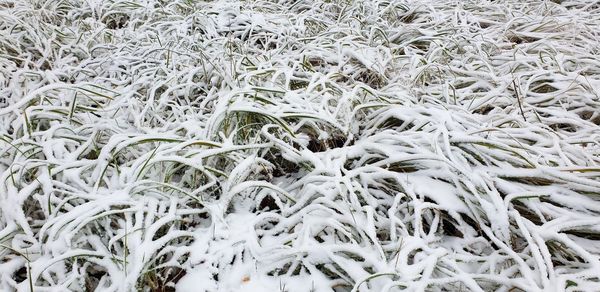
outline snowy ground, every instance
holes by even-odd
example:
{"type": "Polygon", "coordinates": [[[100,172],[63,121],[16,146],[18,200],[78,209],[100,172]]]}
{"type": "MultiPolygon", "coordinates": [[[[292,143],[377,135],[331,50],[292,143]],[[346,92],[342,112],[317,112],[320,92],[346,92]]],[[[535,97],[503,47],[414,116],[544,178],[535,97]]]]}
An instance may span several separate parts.
{"type": "Polygon", "coordinates": [[[508,1],[300,0],[248,1],[0,0],[0,291],[262,291],[600,291],[600,5],[595,1],[508,1]]]}

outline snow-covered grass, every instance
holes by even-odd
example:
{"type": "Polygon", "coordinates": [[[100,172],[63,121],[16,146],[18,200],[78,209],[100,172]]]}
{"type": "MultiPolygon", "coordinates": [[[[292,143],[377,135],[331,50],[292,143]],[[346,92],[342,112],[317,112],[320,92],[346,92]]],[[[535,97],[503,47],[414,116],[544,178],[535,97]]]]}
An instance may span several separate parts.
{"type": "Polygon", "coordinates": [[[0,291],[177,291],[532,291],[600,291],[600,5],[594,1],[480,1],[320,0],[240,1],[0,0],[0,291]]]}

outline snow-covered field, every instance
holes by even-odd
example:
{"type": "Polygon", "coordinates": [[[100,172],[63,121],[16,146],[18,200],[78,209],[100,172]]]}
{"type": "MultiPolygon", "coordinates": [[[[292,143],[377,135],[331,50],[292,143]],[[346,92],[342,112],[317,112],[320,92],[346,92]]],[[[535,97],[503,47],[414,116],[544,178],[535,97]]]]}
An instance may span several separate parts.
{"type": "Polygon", "coordinates": [[[548,1],[295,0],[251,1],[0,0],[0,291],[446,291],[600,291],[600,2],[584,0],[548,1]]]}

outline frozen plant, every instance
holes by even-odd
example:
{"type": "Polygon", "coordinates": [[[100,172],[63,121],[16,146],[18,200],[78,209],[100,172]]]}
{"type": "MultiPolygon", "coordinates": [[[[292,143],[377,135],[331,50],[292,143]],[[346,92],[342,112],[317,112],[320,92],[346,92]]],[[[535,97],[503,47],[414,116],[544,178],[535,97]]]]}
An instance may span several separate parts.
{"type": "Polygon", "coordinates": [[[0,291],[334,291],[600,291],[600,4],[583,0],[547,1],[295,0],[263,1],[125,0],[0,0],[0,291]]]}

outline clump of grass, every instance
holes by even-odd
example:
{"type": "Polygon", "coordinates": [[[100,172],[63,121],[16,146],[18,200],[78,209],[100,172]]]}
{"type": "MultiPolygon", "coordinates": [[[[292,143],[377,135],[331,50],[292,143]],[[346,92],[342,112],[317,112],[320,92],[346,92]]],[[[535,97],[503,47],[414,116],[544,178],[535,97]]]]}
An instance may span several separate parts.
{"type": "Polygon", "coordinates": [[[233,291],[263,287],[272,290],[302,290],[310,279],[314,291],[474,290],[531,291],[554,289],[599,290],[600,138],[596,31],[600,25],[599,9],[586,1],[474,3],[407,1],[145,1],[12,1],[0,0],[0,276],[0,290],[7,291],[173,291],[233,291]]]}

